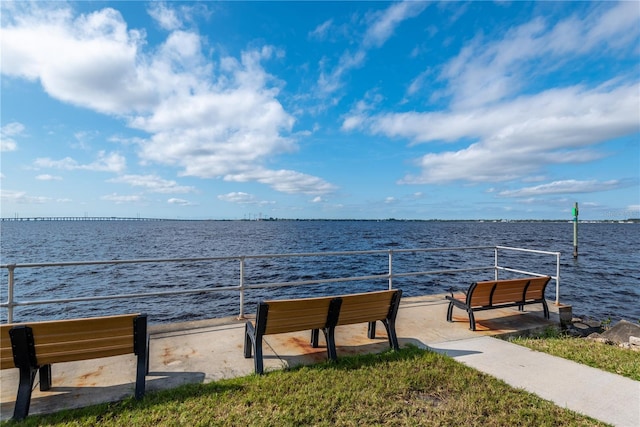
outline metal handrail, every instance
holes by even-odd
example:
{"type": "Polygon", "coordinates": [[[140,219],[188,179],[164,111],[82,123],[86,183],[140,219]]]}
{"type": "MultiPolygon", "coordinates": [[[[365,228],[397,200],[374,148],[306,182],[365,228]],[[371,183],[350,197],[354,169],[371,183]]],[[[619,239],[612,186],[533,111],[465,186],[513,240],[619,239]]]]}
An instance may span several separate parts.
{"type": "Polygon", "coordinates": [[[8,269],[8,284],[7,301],[0,303],[0,308],[7,308],[7,322],[12,324],[14,308],[20,306],[123,299],[230,291],[239,291],[239,318],[244,318],[245,291],[251,289],[331,283],[379,279],[388,279],[388,288],[393,290],[393,278],[439,274],[449,274],[474,271],[494,270],[496,281],[500,270],[541,277],[543,274],[499,266],[498,250],[552,255],[556,256],[556,275],[551,277],[556,281],[556,305],[559,305],[560,259],[560,252],[554,252],[503,246],[472,246],[465,247],[427,248],[374,250],[321,252],[270,254],[256,254],[252,255],[180,258],[113,260],[57,262],[10,264],[1,264],[0,268],[8,269]],[[211,261],[237,261],[239,265],[239,284],[235,286],[223,286],[212,288],[190,289],[156,292],[151,292],[39,300],[33,301],[15,301],[15,270],[25,268],[64,267],[75,266],[183,262],[209,262],[211,261]],[[367,255],[375,255],[386,254],[388,258],[388,272],[381,274],[323,279],[247,284],[245,280],[245,262],[249,259],[344,256],[367,255]],[[421,271],[395,272],[393,265],[394,260],[393,255],[403,253],[444,252],[470,250],[494,250],[494,266],[421,271]]]}

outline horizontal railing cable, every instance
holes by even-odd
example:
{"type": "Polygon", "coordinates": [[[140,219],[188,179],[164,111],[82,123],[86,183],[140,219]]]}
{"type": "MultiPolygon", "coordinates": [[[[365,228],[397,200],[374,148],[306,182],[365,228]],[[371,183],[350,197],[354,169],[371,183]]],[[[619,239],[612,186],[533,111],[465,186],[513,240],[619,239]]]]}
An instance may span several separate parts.
{"type": "Polygon", "coordinates": [[[556,304],[559,304],[560,253],[547,251],[503,246],[470,246],[468,247],[421,248],[320,252],[259,254],[232,256],[114,260],[51,262],[12,264],[1,264],[0,268],[8,269],[7,301],[0,303],[0,308],[7,309],[7,323],[13,322],[13,308],[23,306],[71,303],[93,301],[116,300],[191,294],[200,294],[218,292],[239,292],[239,317],[244,317],[244,294],[246,290],[337,283],[370,280],[388,279],[389,288],[393,288],[393,279],[417,276],[453,274],[477,271],[494,270],[497,280],[499,270],[535,276],[546,275],[500,265],[498,253],[502,251],[510,251],[551,255],[556,256],[556,275],[551,277],[556,281],[556,304]],[[17,269],[82,266],[166,263],[175,263],[192,264],[206,262],[228,262],[231,261],[238,262],[238,268],[233,270],[239,274],[239,285],[204,288],[145,292],[109,295],[102,295],[23,301],[15,300],[15,275],[17,269]],[[388,273],[378,274],[303,280],[278,281],[263,283],[247,283],[246,260],[318,257],[353,257],[365,255],[386,255],[388,259],[388,273]],[[472,267],[418,271],[406,271],[398,272],[394,254],[408,254],[489,250],[494,250],[494,265],[472,267]]]}

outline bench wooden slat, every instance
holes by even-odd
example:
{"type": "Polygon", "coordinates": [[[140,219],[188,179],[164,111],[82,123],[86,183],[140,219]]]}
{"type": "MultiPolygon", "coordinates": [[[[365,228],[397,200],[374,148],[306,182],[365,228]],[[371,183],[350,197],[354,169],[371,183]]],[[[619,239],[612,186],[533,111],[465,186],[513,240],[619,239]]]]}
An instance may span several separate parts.
{"type": "Polygon", "coordinates": [[[264,302],[269,306],[268,317],[265,333],[264,335],[291,332],[309,329],[319,329],[325,326],[327,318],[327,314],[332,297],[321,297],[317,298],[310,298],[298,300],[272,300],[264,302]]]}
{"type": "Polygon", "coordinates": [[[369,338],[375,338],[375,322],[379,320],[385,325],[391,347],[395,349],[399,348],[395,331],[395,320],[402,291],[396,290],[347,295],[289,300],[269,300],[258,304],[256,320],[246,322],[245,328],[244,357],[251,358],[253,349],[256,373],[262,373],[263,369],[262,352],[262,340],[265,335],[307,330],[311,330],[311,346],[318,347],[318,330],[322,330],[326,337],[328,357],[333,360],[337,359],[334,334],[336,326],[357,323],[369,323],[369,338]]]}
{"type": "Polygon", "coordinates": [[[81,337],[91,334],[99,334],[103,332],[106,334],[113,330],[132,330],[133,320],[137,315],[125,315],[121,316],[111,316],[88,318],[28,323],[34,333],[44,337],[48,335],[72,335],[76,334],[81,337]]]}
{"type": "Polygon", "coordinates": [[[452,295],[445,298],[449,300],[449,306],[447,312],[447,320],[452,321],[453,306],[466,310],[469,314],[470,328],[475,331],[474,311],[516,306],[522,309],[524,305],[542,303],[545,318],[549,318],[548,306],[544,298],[544,291],[551,278],[549,276],[476,282],[469,287],[466,297],[458,295],[452,295]]]}
{"type": "Polygon", "coordinates": [[[276,318],[268,321],[266,330],[265,331],[265,335],[284,333],[312,329],[320,329],[324,327],[326,323],[327,311],[325,309],[324,313],[319,313],[307,317],[302,315],[292,318],[276,318]]]}
{"type": "Polygon", "coordinates": [[[0,325],[1,349],[1,369],[18,367],[20,371],[20,378],[13,419],[22,419],[28,415],[32,391],[36,372],[40,371],[40,389],[45,391],[51,388],[51,365],[57,363],[101,358],[133,353],[137,355],[135,390],[135,399],[141,399],[145,391],[145,377],[148,373],[148,352],[149,336],[147,332],[147,316],[143,314],[128,314],[124,315],[0,325]]]}
{"type": "Polygon", "coordinates": [[[530,280],[525,280],[521,282],[505,283],[495,283],[494,294],[493,292],[491,303],[495,305],[496,304],[507,303],[512,302],[523,301],[523,297],[525,292],[525,286],[528,286],[530,280]]]}
{"type": "Polygon", "coordinates": [[[77,341],[51,342],[46,344],[39,342],[37,335],[35,345],[37,360],[40,365],[81,360],[134,353],[134,349],[133,336],[130,330],[128,335],[124,335],[77,341]],[[106,356],[99,356],[104,353],[106,356]]]}
{"type": "Polygon", "coordinates": [[[65,331],[58,328],[54,330],[49,329],[45,331],[37,325],[31,325],[34,335],[38,337],[36,344],[43,344],[63,342],[78,342],[98,340],[115,336],[132,335],[132,325],[128,325],[128,327],[103,329],[91,329],[71,331],[65,331]]]}
{"type": "Polygon", "coordinates": [[[10,338],[9,331],[13,325],[11,324],[4,324],[0,326],[0,369],[9,369],[15,367],[11,342],[10,338]]]}
{"type": "Polygon", "coordinates": [[[363,294],[357,294],[342,296],[342,304],[338,321],[338,325],[342,325],[375,321],[385,319],[388,315],[392,297],[395,291],[383,291],[379,292],[374,292],[363,294]]]}
{"type": "Polygon", "coordinates": [[[38,355],[38,360],[39,364],[44,365],[57,363],[68,362],[116,356],[133,353],[133,345],[114,345],[110,347],[103,347],[96,349],[71,349],[65,351],[61,350],[58,352],[49,352],[45,355],[38,355]]]}
{"type": "Polygon", "coordinates": [[[490,304],[491,293],[493,288],[493,284],[488,282],[478,282],[471,292],[470,306],[486,306],[490,304]]]}
{"type": "Polygon", "coordinates": [[[531,280],[531,282],[527,290],[526,297],[527,300],[532,299],[540,299],[544,297],[544,292],[549,280],[545,277],[539,277],[531,280]]]}

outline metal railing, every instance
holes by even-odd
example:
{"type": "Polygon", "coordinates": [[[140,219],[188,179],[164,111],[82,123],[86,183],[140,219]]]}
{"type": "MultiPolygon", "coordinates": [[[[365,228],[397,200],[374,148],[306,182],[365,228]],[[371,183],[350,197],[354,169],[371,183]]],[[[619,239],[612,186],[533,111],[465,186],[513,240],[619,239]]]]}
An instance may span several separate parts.
{"type": "Polygon", "coordinates": [[[10,264],[1,264],[0,268],[8,270],[7,301],[0,303],[0,308],[7,309],[7,323],[13,323],[14,307],[26,306],[108,300],[143,298],[231,291],[239,291],[239,318],[245,317],[245,293],[249,290],[254,289],[284,287],[359,281],[378,279],[388,280],[388,288],[393,289],[394,278],[399,278],[490,270],[494,271],[495,280],[499,278],[499,272],[503,271],[534,276],[543,276],[548,275],[500,265],[500,251],[506,251],[552,255],[556,257],[555,275],[550,275],[555,282],[555,304],[559,305],[560,267],[560,253],[547,251],[501,246],[474,246],[468,247],[373,250],[359,251],[324,252],[250,255],[213,257],[119,260],[38,263],[10,264]],[[208,262],[227,262],[234,261],[238,263],[239,285],[202,288],[107,295],[22,301],[15,300],[15,278],[16,270],[38,268],[81,266],[165,263],[208,262]],[[388,258],[388,271],[383,274],[375,274],[346,277],[247,284],[246,279],[245,264],[247,260],[316,257],[328,257],[366,255],[379,255],[386,254],[388,258]],[[434,270],[395,272],[394,265],[394,255],[406,253],[453,252],[486,250],[494,250],[494,265],[434,270]]]}

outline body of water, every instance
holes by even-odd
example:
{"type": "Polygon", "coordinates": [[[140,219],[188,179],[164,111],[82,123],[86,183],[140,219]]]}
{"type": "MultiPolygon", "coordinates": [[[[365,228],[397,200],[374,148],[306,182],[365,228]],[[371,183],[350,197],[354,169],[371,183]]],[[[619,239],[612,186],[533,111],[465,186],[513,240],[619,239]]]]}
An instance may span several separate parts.
{"type": "MultiPolygon", "coordinates": [[[[215,257],[267,254],[483,246],[501,245],[561,253],[560,302],[572,305],[574,314],[615,321],[622,318],[635,322],[640,319],[640,224],[594,223],[579,224],[579,257],[573,258],[573,223],[545,222],[523,223],[408,221],[41,221],[22,222],[6,221],[1,223],[1,264],[165,258],[215,257]]],[[[236,286],[239,282],[239,261],[191,263],[100,265],[76,267],[18,268],[15,275],[15,300],[22,301],[166,291],[177,289],[207,289],[218,286],[236,286]]],[[[237,315],[239,311],[238,291],[220,292],[126,300],[111,300],[16,307],[13,321],[39,320],[113,314],[137,311],[149,313],[151,324],[237,315]]],[[[246,284],[253,284],[385,274],[388,270],[387,254],[374,256],[278,258],[248,259],[245,268],[246,284]]],[[[478,251],[419,252],[394,254],[394,272],[454,269],[493,265],[493,250],[478,251]]],[[[283,298],[358,292],[385,288],[388,282],[383,280],[247,290],[245,312],[252,313],[258,300],[268,298],[283,298]]],[[[494,273],[487,271],[399,278],[394,279],[394,287],[402,289],[405,296],[445,293],[452,286],[466,288],[472,281],[492,279],[494,273]]],[[[555,256],[526,254],[501,259],[501,265],[555,276],[555,256]]],[[[0,298],[7,302],[7,269],[0,269],[0,298]]],[[[553,280],[546,293],[548,300],[556,299],[553,280]]],[[[7,310],[1,309],[1,320],[6,323],[7,310]]]]}

